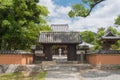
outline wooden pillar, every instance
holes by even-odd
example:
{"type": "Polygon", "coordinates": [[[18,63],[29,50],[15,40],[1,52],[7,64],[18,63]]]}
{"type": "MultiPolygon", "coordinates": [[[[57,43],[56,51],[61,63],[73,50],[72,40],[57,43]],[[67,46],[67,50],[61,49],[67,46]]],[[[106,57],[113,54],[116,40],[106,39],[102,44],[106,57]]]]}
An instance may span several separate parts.
{"type": "Polygon", "coordinates": [[[76,45],[74,44],[70,44],[69,46],[68,44],[67,51],[68,51],[67,56],[67,60],[70,61],[76,61],[77,59],[76,49],[76,45]]]}
{"type": "Polygon", "coordinates": [[[45,59],[47,61],[52,61],[52,56],[51,49],[51,45],[46,45],[48,44],[44,45],[44,47],[45,59]]]}

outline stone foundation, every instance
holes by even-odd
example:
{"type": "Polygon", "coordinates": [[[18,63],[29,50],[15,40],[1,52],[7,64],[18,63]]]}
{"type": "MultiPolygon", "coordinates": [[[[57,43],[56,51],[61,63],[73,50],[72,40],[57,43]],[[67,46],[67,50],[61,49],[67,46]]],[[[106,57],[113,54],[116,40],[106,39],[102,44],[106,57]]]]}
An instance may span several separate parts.
{"type": "Polygon", "coordinates": [[[120,64],[104,64],[100,65],[98,64],[93,66],[98,69],[102,69],[113,70],[120,69],[120,64]]]}
{"type": "Polygon", "coordinates": [[[42,70],[42,66],[40,65],[16,65],[10,64],[12,65],[0,65],[0,74],[3,73],[11,73],[23,71],[24,72],[38,72],[42,70]]]}

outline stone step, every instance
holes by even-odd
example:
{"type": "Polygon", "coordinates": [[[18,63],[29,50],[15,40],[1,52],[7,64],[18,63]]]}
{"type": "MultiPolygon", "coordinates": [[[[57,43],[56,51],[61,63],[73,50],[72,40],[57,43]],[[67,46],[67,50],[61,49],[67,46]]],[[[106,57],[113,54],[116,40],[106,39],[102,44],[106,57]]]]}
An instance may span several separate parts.
{"type": "Polygon", "coordinates": [[[78,64],[78,61],[60,61],[62,62],[58,61],[58,63],[56,60],[56,64],[78,64]]]}
{"type": "Polygon", "coordinates": [[[45,70],[52,71],[75,71],[87,69],[92,69],[94,67],[92,65],[88,64],[56,64],[58,65],[47,66],[44,68],[45,70]]]}
{"type": "Polygon", "coordinates": [[[77,67],[72,67],[60,66],[52,66],[50,67],[46,67],[45,70],[48,71],[72,71],[77,72],[77,67]]]}

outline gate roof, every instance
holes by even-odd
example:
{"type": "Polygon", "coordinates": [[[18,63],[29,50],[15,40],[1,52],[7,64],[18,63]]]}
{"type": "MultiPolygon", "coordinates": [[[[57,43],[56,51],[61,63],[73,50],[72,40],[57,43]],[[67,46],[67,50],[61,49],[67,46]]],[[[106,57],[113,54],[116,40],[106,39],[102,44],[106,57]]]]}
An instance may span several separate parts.
{"type": "Polygon", "coordinates": [[[78,44],[82,42],[80,33],[78,32],[41,32],[39,36],[39,43],[44,43],[42,44],[46,43],[50,43],[55,44],[55,43],[60,44],[78,44]]]}

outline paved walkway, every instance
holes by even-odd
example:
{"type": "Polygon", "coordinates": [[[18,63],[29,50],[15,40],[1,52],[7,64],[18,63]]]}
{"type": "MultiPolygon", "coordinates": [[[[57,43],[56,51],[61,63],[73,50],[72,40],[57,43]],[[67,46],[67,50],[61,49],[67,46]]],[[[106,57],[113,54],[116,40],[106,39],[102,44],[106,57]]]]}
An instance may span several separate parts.
{"type": "Polygon", "coordinates": [[[46,80],[80,80],[79,77],[79,73],[70,71],[47,71],[47,73],[46,80]]]}
{"type": "Polygon", "coordinates": [[[104,70],[90,69],[92,70],[87,70],[80,73],[80,76],[85,79],[82,80],[120,80],[120,70],[104,70]]]}
{"type": "Polygon", "coordinates": [[[47,73],[46,80],[120,80],[120,70],[104,70],[90,69],[91,70],[86,70],[79,73],[78,72],[70,71],[61,71],[63,70],[59,71],[47,71],[48,75],[47,73]]]}
{"type": "Polygon", "coordinates": [[[63,64],[65,60],[63,56],[61,60],[60,60],[59,56],[57,59],[56,57],[56,62],[58,62],[58,64],[50,67],[46,68],[47,73],[46,80],[120,80],[120,70],[102,70],[92,69],[88,69],[90,67],[87,65],[80,65],[76,67],[74,64],[63,64]],[[82,69],[86,67],[87,69],[82,69]],[[78,69],[79,68],[81,69],[78,69]]]}
{"type": "Polygon", "coordinates": [[[47,73],[46,80],[80,80],[79,77],[79,73],[77,72],[77,68],[72,66],[66,66],[68,65],[64,64],[65,65],[61,64],[67,61],[67,57],[65,56],[60,56],[62,57],[57,56],[59,57],[55,56],[54,59],[58,64],[57,64],[54,66],[48,67],[47,69],[47,73]]]}

